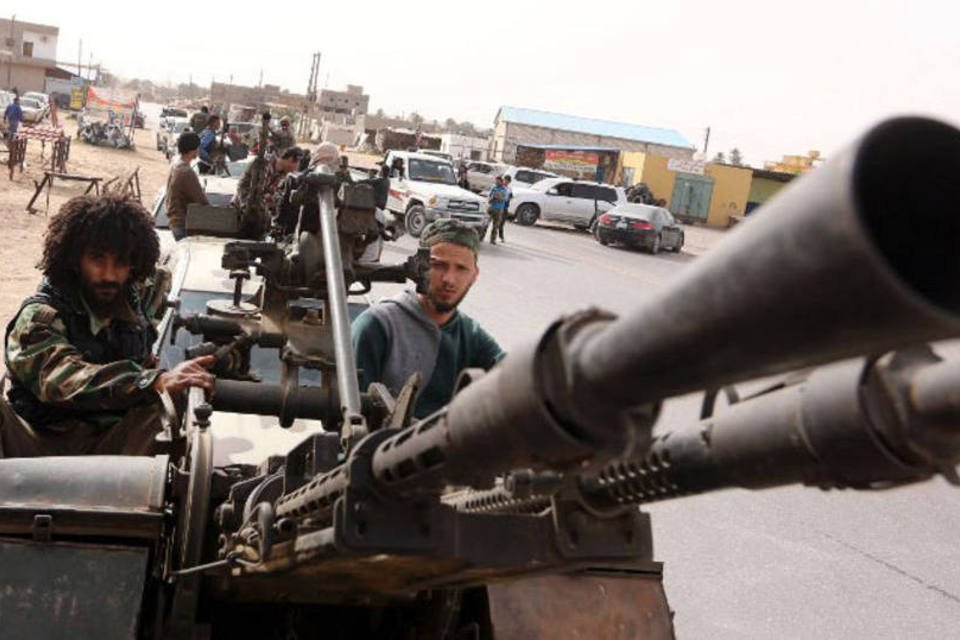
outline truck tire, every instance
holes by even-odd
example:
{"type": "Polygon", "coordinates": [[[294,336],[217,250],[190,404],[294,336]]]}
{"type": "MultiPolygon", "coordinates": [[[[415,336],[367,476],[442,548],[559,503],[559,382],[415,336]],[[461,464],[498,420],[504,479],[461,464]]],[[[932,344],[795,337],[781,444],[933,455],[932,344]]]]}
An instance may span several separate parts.
{"type": "Polygon", "coordinates": [[[516,222],[525,226],[531,226],[536,223],[539,216],[539,208],[534,204],[526,203],[519,206],[516,211],[516,222]]]}
{"type": "Polygon", "coordinates": [[[407,210],[405,218],[405,226],[408,233],[413,237],[418,238],[422,232],[427,223],[425,210],[422,205],[416,204],[410,206],[407,210]]]}

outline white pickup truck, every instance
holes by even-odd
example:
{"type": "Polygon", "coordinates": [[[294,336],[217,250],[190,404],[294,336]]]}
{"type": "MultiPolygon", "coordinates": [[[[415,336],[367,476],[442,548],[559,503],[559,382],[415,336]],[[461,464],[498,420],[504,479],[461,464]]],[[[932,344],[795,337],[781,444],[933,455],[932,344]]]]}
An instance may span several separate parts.
{"type": "Polygon", "coordinates": [[[403,219],[407,231],[411,236],[418,237],[428,223],[441,218],[453,218],[463,222],[474,229],[483,238],[490,222],[486,211],[486,200],[458,186],[455,169],[450,162],[427,154],[409,151],[390,150],[385,156],[384,164],[391,168],[391,179],[387,207],[393,214],[403,219]]]}

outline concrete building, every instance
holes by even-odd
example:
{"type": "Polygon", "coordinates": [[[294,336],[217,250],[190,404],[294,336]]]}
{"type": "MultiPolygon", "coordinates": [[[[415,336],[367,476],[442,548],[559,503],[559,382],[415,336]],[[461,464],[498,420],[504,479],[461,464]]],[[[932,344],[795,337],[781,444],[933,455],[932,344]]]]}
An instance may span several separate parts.
{"type": "Polygon", "coordinates": [[[445,133],[441,135],[441,145],[440,150],[451,155],[456,160],[462,159],[467,160],[485,160],[487,156],[487,151],[489,146],[489,142],[486,138],[482,138],[449,133],[445,133]]]}
{"type": "Polygon", "coordinates": [[[321,112],[358,115],[367,113],[369,102],[369,96],[364,94],[362,86],[354,85],[347,85],[346,91],[337,91],[326,89],[321,89],[318,100],[318,107],[321,112]]]}
{"type": "Polygon", "coordinates": [[[217,105],[248,105],[256,107],[263,105],[274,104],[300,110],[306,108],[307,102],[306,96],[282,90],[278,85],[266,84],[260,87],[252,87],[212,81],[210,89],[210,101],[217,105]]]}
{"type": "Polygon", "coordinates": [[[494,124],[494,134],[490,144],[490,157],[496,161],[512,163],[516,160],[517,145],[548,147],[553,149],[568,148],[572,150],[588,148],[599,148],[648,153],[668,158],[691,159],[695,149],[681,134],[674,130],[581,117],[536,110],[504,106],[498,111],[494,124]]]}
{"type": "Polygon", "coordinates": [[[645,183],[656,199],[663,199],[670,211],[685,221],[702,223],[715,227],[725,227],[746,214],[749,195],[753,178],[753,169],[746,167],[673,158],[637,152],[623,152],[618,170],[618,182],[624,186],[645,183]]]}
{"type": "Polygon", "coordinates": [[[798,175],[791,172],[783,172],[767,170],[753,169],[751,182],[745,210],[745,215],[750,213],[775,195],[798,175]]]}
{"type": "Polygon", "coordinates": [[[56,70],[58,27],[6,19],[0,19],[0,86],[10,90],[15,88],[21,92],[32,91],[44,92],[47,70],[56,70]]]}

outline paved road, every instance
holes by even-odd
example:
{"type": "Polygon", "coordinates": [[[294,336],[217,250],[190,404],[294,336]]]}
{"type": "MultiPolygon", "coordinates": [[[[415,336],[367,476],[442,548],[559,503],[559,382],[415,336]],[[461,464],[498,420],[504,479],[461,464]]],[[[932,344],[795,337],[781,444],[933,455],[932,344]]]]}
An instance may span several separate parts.
{"type": "MultiPolygon", "coordinates": [[[[744,638],[943,638],[960,636],[960,492],[938,479],[919,486],[872,494],[793,488],[756,492],[737,490],[652,505],[656,558],[664,562],[667,590],[679,638],[739,639],[744,638]]],[[[641,303],[652,291],[665,286],[696,258],[687,254],[654,256],[599,246],[586,234],[562,229],[508,225],[506,245],[484,246],[480,258],[481,276],[462,308],[484,324],[508,350],[534,338],[556,316],[595,304],[622,314],[641,303]]],[[[695,396],[668,402],[662,423],[693,419],[697,408],[695,396]]],[[[416,243],[407,236],[384,252],[385,263],[403,258],[416,243]]]]}

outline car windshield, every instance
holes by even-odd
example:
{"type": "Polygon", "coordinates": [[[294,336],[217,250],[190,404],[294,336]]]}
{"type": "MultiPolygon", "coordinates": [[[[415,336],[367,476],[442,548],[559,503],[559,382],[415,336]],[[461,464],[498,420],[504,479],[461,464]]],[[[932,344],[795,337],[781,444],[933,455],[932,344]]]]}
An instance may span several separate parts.
{"type": "Polygon", "coordinates": [[[40,103],[36,99],[30,98],[21,98],[20,103],[22,107],[34,108],[35,109],[40,108],[40,103]]]}
{"type": "Polygon", "coordinates": [[[413,158],[408,159],[409,168],[408,175],[411,180],[421,181],[445,184],[456,185],[457,181],[452,165],[442,162],[413,158]]]}

